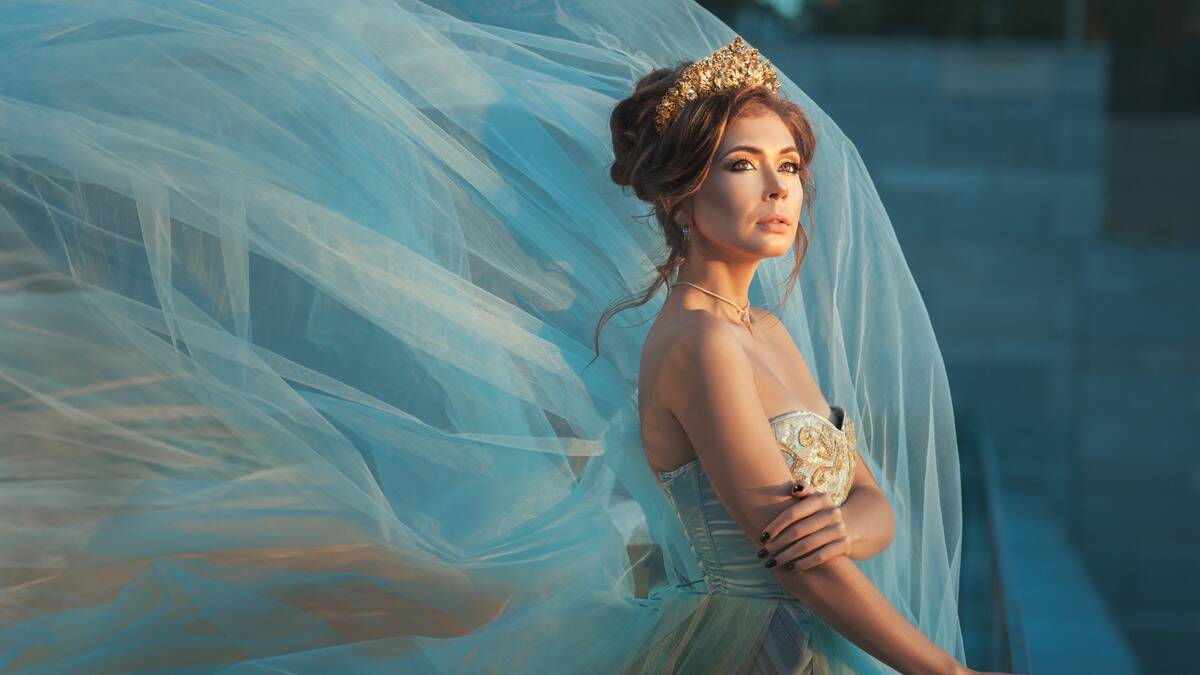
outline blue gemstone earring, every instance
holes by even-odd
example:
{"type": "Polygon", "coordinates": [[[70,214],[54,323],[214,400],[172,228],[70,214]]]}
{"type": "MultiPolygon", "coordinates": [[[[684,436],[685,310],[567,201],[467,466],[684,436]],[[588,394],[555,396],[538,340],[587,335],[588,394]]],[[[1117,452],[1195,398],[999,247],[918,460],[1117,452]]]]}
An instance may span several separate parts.
{"type": "Polygon", "coordinates": [[[685,241],[689,238],[690,226],[686,224],[682,227],[682,235],[685,241]]]}

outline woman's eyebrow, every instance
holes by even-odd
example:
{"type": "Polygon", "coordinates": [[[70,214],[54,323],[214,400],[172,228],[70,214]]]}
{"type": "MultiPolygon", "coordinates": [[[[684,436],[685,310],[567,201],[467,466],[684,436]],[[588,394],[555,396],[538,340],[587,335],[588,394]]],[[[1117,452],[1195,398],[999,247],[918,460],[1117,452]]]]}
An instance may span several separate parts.
{"type": "MultiPolygon", "coordinates": [[[[745,151],[760,155],[764,154],[762,150],[754,146],[746,145],[740,145],[732,148],[725,152],[722,156],[723,157],[738,151],[745,151]]],[[[790,153],[797,153],[795,146],[787,146],[779,151],[779,155],[790,153]]]]}

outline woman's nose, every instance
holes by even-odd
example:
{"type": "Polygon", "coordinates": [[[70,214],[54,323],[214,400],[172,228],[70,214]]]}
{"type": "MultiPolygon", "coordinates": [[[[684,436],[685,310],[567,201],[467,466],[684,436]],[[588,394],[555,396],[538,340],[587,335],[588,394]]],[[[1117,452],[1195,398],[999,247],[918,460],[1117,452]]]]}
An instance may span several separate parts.
{"type": "Polygon", "coordinates": [[[772,198],[785,199],[788,195],[788,188],[784,178],[777,173],[768,171],[763,173],[765,180],[765,186],[764,184],[765,193],[768,199],[772,198]]]}

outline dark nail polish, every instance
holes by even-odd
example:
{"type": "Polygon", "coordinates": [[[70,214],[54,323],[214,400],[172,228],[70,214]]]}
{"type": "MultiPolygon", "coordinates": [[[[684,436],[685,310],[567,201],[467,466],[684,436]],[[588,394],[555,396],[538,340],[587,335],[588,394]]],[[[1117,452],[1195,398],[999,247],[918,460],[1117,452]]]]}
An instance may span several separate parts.
{"type": "Polygon", "coordinates": [[[790,570],[794,570],[796,567],[796,565],[794,561],[786,564],[785,567],[790,570]]]}
{"type": "Polygon", "coordinates": [[[768,532],[763,532],[760,536],[760,540],[761,542],[765,542],[768,540],[769,536],[768,532]]]}
{"type": "Polygon", "coordinates": [[[765,565],[766,568],[770,568],[775,566],[778,562],[774,559],[769,559],[765,565]]]}
{"type": "Polygon", "coordinates": [[[798,492],[796,493],[803,491],[804,487],[803,485],[799,484],[795,484],[792,489],[792,492],[798,492]]]}
{"type": "Polygon", "coordinates": [[[768,553],[766,548],[763,548],[759,550],[757,554],[758,558],[765,558],[767,554],[768,553]]]}

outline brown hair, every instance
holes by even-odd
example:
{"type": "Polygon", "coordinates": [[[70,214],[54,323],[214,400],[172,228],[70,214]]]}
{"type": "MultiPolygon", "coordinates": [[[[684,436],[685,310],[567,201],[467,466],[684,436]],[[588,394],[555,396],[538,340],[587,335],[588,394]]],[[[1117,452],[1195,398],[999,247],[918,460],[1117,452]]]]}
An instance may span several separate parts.
{"type": "MultiPolygon", "coordinates": [[[[610,179],[623,188],[630,187],[639,199],[652,205],[652,210],[644,217],[654,216],[662,230],[669,250],[665,262],[656,266],[656,277],[647,289],[609,307],[601,316],[594,335],[595,360],[600,355],[600,333],[605,323],[618,312],[647,303],[662,285],[670,283],[671,276],[683,262],[684,241],[681,228],[674,220],[688,198],[700,189],[708,175],[727,126],[742,113],[775,112],[790,130],[801,158],[798,174],[805,194],[805,207],[812,217],[812,191],[810,165],[815,149],[815,136],[810,122],[802,108],[765,88],[741,88],[723,94],[700,97],[689,102],[675,117],[660,137],[654,125],[655,111],[659,102],[690,62],[680,62],[673,68],[658,69],[639,79],[632,95],[616,104],[610,116],[610,127],[615,161],[610,170],[610,179]]],[[[784,303],[793,290],[809,240],[801,221],[798,228],[794,249],[796,262],[786,282],[787,289],[780,303],[784,303]]]]}

